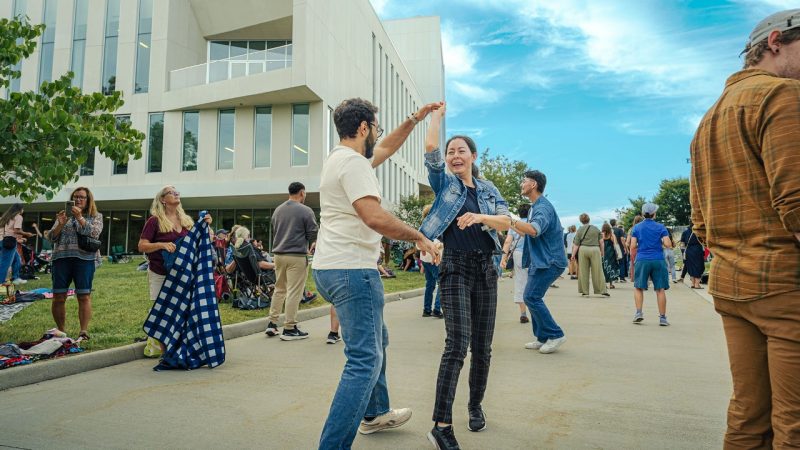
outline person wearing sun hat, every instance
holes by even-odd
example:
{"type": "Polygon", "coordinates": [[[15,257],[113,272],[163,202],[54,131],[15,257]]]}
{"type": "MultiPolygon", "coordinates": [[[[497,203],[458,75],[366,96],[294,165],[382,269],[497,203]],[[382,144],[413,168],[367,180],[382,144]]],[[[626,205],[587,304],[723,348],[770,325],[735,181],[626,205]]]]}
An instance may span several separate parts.
{"type": "Polygon", "coordinates": [[[800,8],[774,13],[758,23],[748,38],[744,51],[744,69],[730,76],[721,95],[701,121],[690,148],[692,166],[690,178],[693,232],[713,253],[708,290],[721,317],[728,347],[733,386],[728,412],[724,448],[800,448],[800,386],[798,382],[800,346],[800,172],[800,8]]]}
{"type": "Polygon", "coordinates": [[[634,227],[631,234],[631,248],[638,252],[634,266],[634,296],[636,311],[633,321],[636,324],[641,324],[644,318],[642,310],[644,293],[648,286],[648,280],[652,280],[653,286],[656,293],[659,316],[659,325],[668,327],[669,323],[666,318],[666,291],[669,287],[669,273],[663,254],[663,249],[672,247],[668,231],[665,226],[654,220],[659,205],[652,203],[645,203],[642,207],[642,213],[645,219],[634,227]]]}

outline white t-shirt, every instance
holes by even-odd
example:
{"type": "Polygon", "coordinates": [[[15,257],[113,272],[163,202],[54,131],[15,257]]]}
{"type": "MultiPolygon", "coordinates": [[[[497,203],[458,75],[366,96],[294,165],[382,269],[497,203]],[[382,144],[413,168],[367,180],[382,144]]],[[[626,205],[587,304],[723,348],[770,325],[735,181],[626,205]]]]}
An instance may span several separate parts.
{"type": "Polygon", "coordinates": [[[2,231],[2,235],[0,238],[7,236],[16,236],[16,228],[21,230],[23,223],[23,216],[18,214],[12,219],[7,222],[2,231]]]}
{"type": "Polygon", "coordinates": [[[377,269],[377,263],[380,253],[381,235],[365,225],[354,209],[352,202],[371,195],[381,202],[381,188],[370,162],[363,155],[348,147],[339,145],[334,148],[324,165],[321,176],[320,189],[320,226],[313,265],[314,269],[322,270],[339,269],[377,269]]]}

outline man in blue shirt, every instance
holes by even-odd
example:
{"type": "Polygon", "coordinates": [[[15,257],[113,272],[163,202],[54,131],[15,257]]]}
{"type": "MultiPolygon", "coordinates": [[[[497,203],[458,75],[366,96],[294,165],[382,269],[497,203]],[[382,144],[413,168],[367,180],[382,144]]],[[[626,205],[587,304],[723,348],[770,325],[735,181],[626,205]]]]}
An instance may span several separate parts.
{"type": "Polygon", "coordinates": [[[653,220],[655,216],[658,206],[652,203],[647,203],[642,206],[642,213],[645,219],[634,227],[631,234],[631,249],[637,249],[634,271],[634,295],[636,310],[633,323],[639,324],[644,320],[642,311],[644,290],[648,288],[648,279],[652,280],[656,292],[659,314],[659,324],[664,327],[669,325],[666,316],[666,295],[665,290],[669,288],[669,276],[663,248],[672,248],[667,229],[661,224],[653,220]]]}
{"type": "Polygon", "coordinates": [[[510,228],[526,237],[523,248],[522,267],[528,269],[528,279],[523,298],[532,315],[532,327],[536,340],[525,345],[525,347],[546,354],[555,352],[566,340],[564,333],[555,321],[544,302],[544,297],[548,288],[563,272],[567,265],[567,261],[563,245],[563,228],[553,205],[542,195],[546,185],[546,177],[541,171],[526,171],[520,187],[522,195],[529,198],[532,204],[528,217],[528,223],[512,219],[510,228]]]}

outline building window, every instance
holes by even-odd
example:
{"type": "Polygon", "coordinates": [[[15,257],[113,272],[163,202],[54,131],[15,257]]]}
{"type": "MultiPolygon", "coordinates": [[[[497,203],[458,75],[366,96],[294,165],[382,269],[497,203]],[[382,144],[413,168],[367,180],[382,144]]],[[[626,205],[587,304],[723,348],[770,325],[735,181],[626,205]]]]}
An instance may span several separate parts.
{"type": "Polygon", "coordinates": [[[140,0],[139,4],[138,19],[138,35],[136,51],[136,63],[134,93],[147,93],[149,89],[150,51],[152,26],[153,4],[153,0],[140,0]]]}
{"type": "Polygon", "coordinates": [[[52,81],[54,47],[56,31],[57,5],[55,0],[45,0],[44,5],[44,23],[46,27],[42,35],[41,46],[39,70],[39,84],[52,81]]]}
{"type": "Polygon", "coordinates": [[[208,82],[214,82],[290,67],[292,63],[292,46],[290,40],[260,40],[258,41],[210,41],[208,53],[208,82]]]}
{"type": "Polygon", "coordinates": [[[228,110],[220,110],[218,120],[218,146],[217,155],[218,153],[217,169],[233,169],[235,150],[235,109],[228,110]]]}
{"type": "Polygon", "coordinates": [[[94,174],[95,158],[95,150],[92,150],[89,154],[86,161],[81,165],[80,172],[80,176],[91,176],[94,174]]]}
{"type": "MultiPolygon", "coordinates": [[[[114,162],[113,173],[115,175],[122,175],[127,174],[128,168],[128,163],[118,163],[114,162]]],[[[117,128],[119,129],[121,124],[126,124],[130,125],[131,121],[130,115],[117,115],[116,118],[117,128]]]]}
{"type": "Polygon", "coordinates": [[[150,114],[149,121],[148,152],[148,173],[160,173],[162,169],[163,141],[164,115],[163,113],[150,114]]]}
{"type": "Polygon", "coordinates": [[[292,137],[291,160],[291,166],[307,166],[309,162],[308,152],[309,148],[309,136],[310,132],[309,127],[310,123],[309,118],[309,104],[298,104],[293,106],[292,137]]]}
{"type": "MultiPolygon", "coordinates": [[[[25,16],[27,9],[27,0],[15,0],[13,7],[13,13],[14,17],[25,16]]],[[[20,92],[20,77],[15,77],[10,80],[10,84],[7,93],[16,92],[20,92]]],[[[20,61],[14,65],[13,69],[16,73],[21,71],[22,61],[20,61]]],[[[21,37],[16,40],[17,45],[22,44],[23,40],[21,37]]]]}
{"type": "Polygon", "coordinates": [[[197,171],[197,158],[199,134],[199,112],[195,111],[184,112],[183,117],[183,143],[182,166],[183,171],[197,171]]]}
{"type": "Polygon", "coordinates": [[[85,53],[87,24],[88,16],[88,0],[76,0],[74,12],[72,53],[70,69],[74,74],[72,82],[72,86],[82,88],[83,80],[85,53]]]}
{"type": "Polygon", "coordinates": [[[254,167],[270,167],[271,163],[271,149],[272,127],[272,107],[255,107],[255,113],[254,136],[254,167]]]}
{"type": "Polygon", "coordinates": [[[105,38],[103,54],[102,89],[103,94],[109,95],[116,90],[117,49],[118,45],[119,20],[120,10],[120,0],[107,0],[107,7],[105,25],[105,38]]]}

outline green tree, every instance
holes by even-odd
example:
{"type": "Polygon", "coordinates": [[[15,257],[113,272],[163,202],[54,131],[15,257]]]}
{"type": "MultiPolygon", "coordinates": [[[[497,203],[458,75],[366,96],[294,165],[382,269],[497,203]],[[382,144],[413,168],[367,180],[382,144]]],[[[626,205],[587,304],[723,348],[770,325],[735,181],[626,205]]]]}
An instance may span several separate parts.
{"type": "Polygon", "coordinates": [[[509,208],[512,212],[516,212],[518,207],[523,203],[527,203],[528,199],[521,196],[520,191],[520,183],[526,171],[531,170],[527,164],[523,161],[515,160],[509,160],[505,155],[490,156],[488,147],[481,155],[479,166],[480,170],[480,176],[494,183],[500,192],[504,199],[508,202],[509,208]]]}
{"type": "Polygon", "coordinates": [[[422,221],[422,210],[425,205],[433,202],[434,198],[431,196],[410,196],[402,197],[399,203],[394,209],[394,214],[402,221],[415,228],[420,228],[422,221]]]}
{"type": "Polygon", "coordinates": [[[689,179],[685,177],[679,177],[672,179],[666,179],[661,182],[659,190],[653,200],[659,207],[657,215],[659,221],[668,226],[686,225],[690,222],[691,212],[689,185],[689,179]]]}
{"type": "Polygon", "coordinates": [[[641,208],[647,201],[644,197],[640,196],[636,198],[629,198],[630,206],[618,209],[616,211],[618,219],[627,231],[632,226],[635,216],[641,214],[641,208]]]}
{"type": "MultiPolygon", "coordinates": [[[[68,183],[78,179],[80,166],[97,150],[119,164],[126,164],[130,157],[140,158],[144,135],[127,124],[118,125],[112,112],[123,105],[120,93],[115,92],[108,96],[99,93],[83,94],[80,89],[71,86],[72,75],[71,71],[57,80],[43,83],[37,92],[21,92],[11,93],[8,100],[0,100],[0,168],[0,196],[18,197],[27,203],[43,195],[49,200],[68,183]]],[[[0,87],[8,88],[12,79],[20,77],[20,72],[13,69],[15,65],[32,54],[36,46],[36,39],[43,33],[44,25],[31,25],[26,18],[5,19],[0,19],[0,87]]]]}

